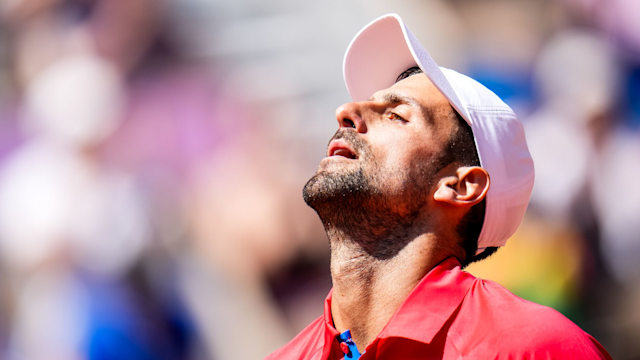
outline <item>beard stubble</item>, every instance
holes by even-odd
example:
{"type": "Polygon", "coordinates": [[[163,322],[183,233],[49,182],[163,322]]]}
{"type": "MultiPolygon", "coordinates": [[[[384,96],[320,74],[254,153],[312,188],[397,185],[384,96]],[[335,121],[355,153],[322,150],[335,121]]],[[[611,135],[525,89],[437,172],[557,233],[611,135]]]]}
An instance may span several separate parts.
{"type": "Polygon", "coordinates": [[[332,139],[343,139],[352,146],[358,155],[359,166],[348,166],[339,169],[321,170],[306,183],[303,189],[303,200],[317,212],[330,238],[337,233],[344,234],[358,242],[367,253],[379,259],[387,259],[394,256],[404,247],[411,238],[422,230],[416,222],[423,208],[434,177],[434,167],[440,167],[429,160],[414,168],[402,173],[397,173],[403,186],[402,191],[398,194],[390,194],[385,187],[385,180],[380,172],[381,166],[373,155],[368,145],[355,134],[346,129],[339,129],[332,139]]]}

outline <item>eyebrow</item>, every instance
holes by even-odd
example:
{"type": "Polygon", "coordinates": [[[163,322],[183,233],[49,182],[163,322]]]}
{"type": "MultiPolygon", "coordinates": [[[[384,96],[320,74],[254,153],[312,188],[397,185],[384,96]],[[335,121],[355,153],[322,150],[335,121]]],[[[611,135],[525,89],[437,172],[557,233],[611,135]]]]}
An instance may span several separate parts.
{"type": "MultiPolygon", "coordinates": [[[[419,109],[425,119],[429,123],[433,123],[433,109],[430,107],[425,107],[418,103],[414,98],[394,93],[387,93],[382,96],[380,100],[385,103],[392,104],[406,104],[419,109]]],[[[374,96],[369,99],[371,101],[375,101],[374,96]]]]}
{"type": "MultiPolygon", "coordinates": [[[[416,100],[410,97],[405,96],[394,93],[387,93],[383,95],[379,101],[386,102],[384,103],[396,104],[401,103],[408,104],[410,105],[419,107],[420,106],[416,101],[416,100]]],[[[376,101],[375,97],[372,96],[369,100],[370,101],[376,101]]]]}

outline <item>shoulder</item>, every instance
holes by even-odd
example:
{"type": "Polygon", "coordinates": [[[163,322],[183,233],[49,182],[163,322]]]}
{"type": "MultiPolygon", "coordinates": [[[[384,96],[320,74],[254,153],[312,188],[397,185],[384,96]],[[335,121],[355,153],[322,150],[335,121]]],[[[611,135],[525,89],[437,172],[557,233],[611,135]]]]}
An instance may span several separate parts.
{"type": "Polygon", "coordinates": [[[265,358],[269,360],[276,359],[309,359],[314,358],[314,354],[321,354],[323,345],[324,331],[323,316],[320,316],[305,328],[289,342],[265,358]]]}
{"type": "Polygon", "coordinates": [[[467,347],[481,347],[488,351],[500,349],[500,353],[533,358],[557,357],[568,356],[574,358],[597,359],[601,358],[608,359],[609,355],[595,339],[563,315],[554,309],[525,300],[513,294],[495,282],[477,279],[466,296],[460,309],[459,317],[472,331],[474,335],[464,341],[467,347]]]}

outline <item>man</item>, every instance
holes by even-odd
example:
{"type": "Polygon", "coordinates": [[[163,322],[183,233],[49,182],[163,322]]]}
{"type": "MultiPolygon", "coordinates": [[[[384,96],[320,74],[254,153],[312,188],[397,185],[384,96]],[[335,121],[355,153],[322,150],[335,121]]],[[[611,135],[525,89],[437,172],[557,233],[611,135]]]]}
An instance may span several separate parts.
{"type": "Polygon", "coordinates": [[[589,335],[556,311],[518,298],[493,282],[478,279],[460,270],[462,266],[487,256],[506,242],[520,224],[529,200],[534,174],[522,127],[510,108],[494,94],[472,79],[448,69],[438,67],[397,15],[391,13],[376,20],[359,32],[349,46],[344,60],[344,79],[354,102],[338,107],[337,114],[339,128],[329,144],[327,155],[321,162],[317,172],[304,187],[304,199],[320,216],[330,241],[333,288],[325,303],[325,313],[269,359],[365,359],[388,358],[407,359],[582,358],[610,358],[604,349],[589,335]]]}

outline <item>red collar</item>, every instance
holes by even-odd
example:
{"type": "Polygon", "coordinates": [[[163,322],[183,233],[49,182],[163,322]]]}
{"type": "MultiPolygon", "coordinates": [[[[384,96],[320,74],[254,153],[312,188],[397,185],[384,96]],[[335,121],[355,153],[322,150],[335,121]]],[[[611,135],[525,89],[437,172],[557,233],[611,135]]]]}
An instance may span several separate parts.
{"type": "MultiPolygon", "coordinates": [[[[402,337],[429,344],[460,304],[476,278],[472,275],[461,270],[459,261],[454,257],[450,257],[438,264],[425,275],[394,314],[377,338],[402,337]]],[[[324,317],[325,331],[323,350],[323,354],[329,354],[332,342],[339,333],[333,326],[331,311],[331,290],[325,301],[324,317]]]]}

